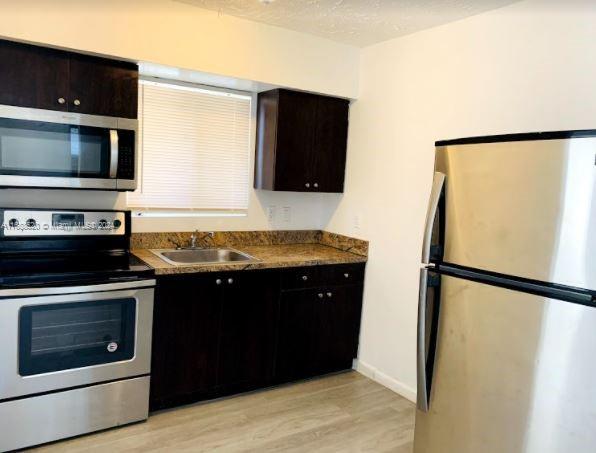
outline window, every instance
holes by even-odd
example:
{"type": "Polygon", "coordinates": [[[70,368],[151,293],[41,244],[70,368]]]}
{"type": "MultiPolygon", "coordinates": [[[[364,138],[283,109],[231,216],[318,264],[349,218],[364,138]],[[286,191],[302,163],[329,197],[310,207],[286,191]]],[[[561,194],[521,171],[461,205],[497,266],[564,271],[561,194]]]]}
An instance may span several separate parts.
{"type": "Polygon", "coordinates": [[[162,211],[168,209],[207,211],[231,210],[235,211],[248,209],[249,181],[249,157],[251,102],[251,95],[186,85],[142,80],[140,86],[139,182],[137,191],[128,194],[128,205],[133,208],[162,211]]]}

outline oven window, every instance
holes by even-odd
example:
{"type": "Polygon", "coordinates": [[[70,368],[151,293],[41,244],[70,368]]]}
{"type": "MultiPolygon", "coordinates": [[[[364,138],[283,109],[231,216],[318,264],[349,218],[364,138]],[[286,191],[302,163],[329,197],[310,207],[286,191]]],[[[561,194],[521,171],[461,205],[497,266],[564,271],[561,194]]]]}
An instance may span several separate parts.
{"type": "Polygon", "coordinates": [[[7,175],[105,178],[109,177],[109,141],[108,132],[101,128],[78,126],[10,119],[0,119],[0,173],[7,175]]]}
{"type": "Polygon", "coordinates": [[[19,374],[23,376],[102,364],[131,359],[134,355],[136,307],[136,299],[113,299],[102,301],[86,301],[46,305],[28,306],[21,308],[19,316],[19,374]]]}

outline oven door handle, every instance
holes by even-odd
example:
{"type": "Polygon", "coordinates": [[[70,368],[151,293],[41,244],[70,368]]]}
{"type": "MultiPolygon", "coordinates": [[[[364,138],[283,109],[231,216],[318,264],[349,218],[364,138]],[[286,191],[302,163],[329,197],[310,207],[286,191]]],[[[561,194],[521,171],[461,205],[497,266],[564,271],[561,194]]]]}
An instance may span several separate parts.
{"type": "Polygon", "coordinates": [[[155,279],[146,279],[142,280],[89,285],[79,286],[53,287],[18,288],[10,289],[0,289],[0,298],[13,297],[38,296],[72,294],[100,292],[122,290],[153,287],[157,284],[155,279]]]}
{"type": "Polygon", "coordinates": [[[119,152],[118,135],[118,131],[113,129],[109,130],[110,140],[110,157],[109,174],[109,178],[114,179],[117,177],[118,163],[119,152]]]}

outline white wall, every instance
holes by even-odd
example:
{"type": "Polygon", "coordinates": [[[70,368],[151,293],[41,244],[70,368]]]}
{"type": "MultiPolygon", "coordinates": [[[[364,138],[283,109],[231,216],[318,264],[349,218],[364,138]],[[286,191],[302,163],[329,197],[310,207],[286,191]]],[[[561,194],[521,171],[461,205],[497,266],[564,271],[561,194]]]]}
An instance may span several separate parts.
{"type": "Polygon", "coordinates": [[[65,0],[0,0],[0,36],[78,50],[227,76],[254,81],[352,98],[356,97],[358,84],[357,67],[360,49],[314,36],[229,16],[221,16],[217,13],[172,0],[95,0],[87,1],[65,0]]]}
{"type": "Polygon", "coordinates": [[[434,140],[471,136],[534,131],[596,128],[596,1],[529,0],[464,20],[366,48],[361,54],[360,93],[351,110],[346,192],[328,226],[329,230],[370,240],[370,258],[368,263],[359,363],[364,371],[411,398],[416,394],[415,339],[419,265],[423,225],[433,169],[434,140]],[[361,228],[354,227],[356,215],[361,228]]]}
{"type": "MultiPolygon", "coordinates": [[[[247,214],[241,217],[141,218],[133,218],[133,232],[190,231],[197,229],[204,231],[235,231],[321,229],[326,226],[342,196],[331,194],[306,194],[283,192],[258,191],[251,189],[247,214]],[[267,206],[276,206],[276,217],[270,222],[267,215],[267,206]],[[290,207],[290,219],[286,220],[283,213],[283,207],[290,207]]],[[[57,208],[88,209],[126,209],[125,194],[119,195],[107,192],[88,191],[1,189],[0,194],[0,207],[57,208]]]]}

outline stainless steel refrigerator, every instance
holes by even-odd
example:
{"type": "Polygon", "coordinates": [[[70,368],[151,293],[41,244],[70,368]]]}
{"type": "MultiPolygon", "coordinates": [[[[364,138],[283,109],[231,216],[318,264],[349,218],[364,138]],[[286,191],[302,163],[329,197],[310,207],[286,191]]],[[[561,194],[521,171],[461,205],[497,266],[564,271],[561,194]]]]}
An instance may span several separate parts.
{"type": "Polygon", "coordinates": [[[485,137],[437,142],[435,172],[423,246],[418,317],[418,385],[414,451],[420,453],[596,453],[596,131],[569,131],[485,137]]]}

